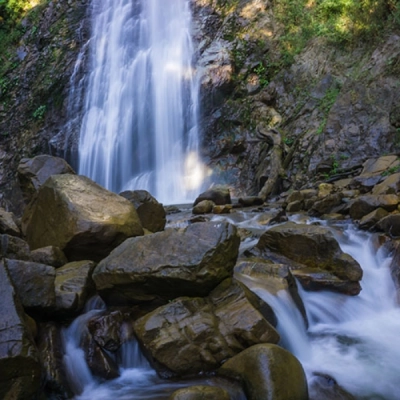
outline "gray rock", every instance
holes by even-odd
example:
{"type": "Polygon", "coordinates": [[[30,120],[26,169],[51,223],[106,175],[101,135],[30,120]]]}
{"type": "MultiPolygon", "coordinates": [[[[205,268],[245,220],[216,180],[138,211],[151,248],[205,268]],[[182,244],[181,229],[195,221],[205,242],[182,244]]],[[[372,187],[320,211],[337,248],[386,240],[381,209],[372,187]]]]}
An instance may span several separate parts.
{"type": "Polygon", "coordinates": [[[247,297],[247,291],[239,284],[228,279],[215,289],[208,298],[194,298],[185,297],[179,298],[159,308],[136,321],[134,325],[135,333],[144,348],[160,365],[180,376],[196,374],[214,370],[220,366],[223,361],[231,357],[248,347],[258,343],[278,343],[279,335],[275,330],[253,306],[247,297]]]}
{"type": "Polygon", "coordinates": [[[17,173],[24,199],[28,204],[30,202],[39,189],[50,176],[58,174],[76,174],[72,168],[64,159],[48,155],[40,155],[33,158],[23,158],[20,162],[17,173]]]}
{"type": "Polygon", "coordinates": [[[61,249],[55,246],[47,246],[45,247],[39,248],[35,250],[31,251],[31,257],[32,261],[43,264],[50,265],[56,268],[58,268],[66,264],[68,261],[65,255],[61,249]]]}
{"type": "Polygon", "coordinates": [[[22,400],[33,399],[39,394],[41,379],[41,368],[39,362],[39,355],[25,322],[23,309],[18,297],[14,289],[7,271],[2,262],[0,262],[0,290],[2,301],[2,305],[0,311],[0,368],[1,372],[0,381],[0,398],[5,399],[22,400]]]}
{"type": "Polygon", "coordinates": [[[50,312],[54,310],[55,306],[55,278],[56,274],[54,268],[50,266],[27,261],[5,259],[5,264],[20,300],[25,309],[35,312],[50,312]]]}
{"type": "Polygon", "coordinates": [[[27,261],[31,259],[30,249],[28,243],[24,240],[14,236],[6,235],[8,234],[0,235],[0,257],[3,258],[13,259],[26,260],[27,261]]]}
{"type": "Polygon", "coordinates": [[[151,232],[156,232],[164,230],[166,222],[166,213],[164,208],[162,204],[157,201],[150,193],[144,190],[136,190],[134,191],[125,191],[119,194],[130,201],[134,206],[137,212],[143,227],[151,232]]]}
{"type": "Polygon", "coordinates": [[[0,208],[0,234],[6,234],[19,237],[21,234],[20,228],[19,228],[17,220],[13,213],[9,212],[2,208],[0,208]]]}
{"type": "Polygon", "coordinates": [[[95,289],[94,284],[91,278],[91,274],[95,267],[95,263],[91,261],[81,261],[77,262],[71,262],[56,270],[55,285],[56,307],[57,311],[63,314],[76,315],[80,313],[89,297],[94,293],[95,289]]]}
{"type": "Polygon", "coordinates": [[[222,205],[231,204],[231,198],[229,188],[224,186],[216,186],[200,194],[196,199],[194,203],[194,207],[195,206],[199,203],[204,200],[209,200],[213,201],[216,205],[222,205]]]}
{"type": "Polygon", "coordinates": [[[93,274],[93,279],[100,295],[107,303],[124,305],[153,300],[159,297],[170,299],[185,295],[194,296],[205,296],[224,279],[230,276],[237,257],[240,240],[235,227],[225,222],[205,222],[190,225],[184,230],[169,230],[142,237],[128,239],[118,247],[106,258],[99,263],[93,274]]]}

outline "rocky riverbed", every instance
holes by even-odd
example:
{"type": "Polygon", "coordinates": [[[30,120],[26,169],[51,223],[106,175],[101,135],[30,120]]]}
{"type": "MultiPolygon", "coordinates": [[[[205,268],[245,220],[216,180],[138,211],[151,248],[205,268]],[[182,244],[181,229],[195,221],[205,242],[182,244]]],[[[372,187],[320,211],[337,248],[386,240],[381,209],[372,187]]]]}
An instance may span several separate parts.
{"type": "MultiPolygon", "coordinates": [[[[137,191],[117,195],[104,189],[85,177],[76,175],[64,160],[48,156],[39,156],[34,159],[23,160],[18,171],[26,206],[21,220],[3,209],[0,216],[2,262],[0,266],[2,301],[0,339],[0,366],[4,372],[0,382],[0,397],[20,399],[70,398],[76,390],[67,379],[61,331],[81,314],[87,301],[94,295],[100,296],[107,308],[87,319],[80,342],[90,373],[100,381],[115,379],[121,372],[116,355],[121,346],[133,339],[138,340],[145,355],[160,376],[167,378],[189,378],[209,374],[240,381],[248,399],[307,399],[309,395],[304,371],[296,357],[280,346],[279,319],[270,304],[249,288],[246,279],[258,278],[273,296],[283,290],[289,292],[294,305],[307,325],[307,316],[298,291],[325,291],[356,297],[361,291],[360,283],[363,273],[359,263],[339,246],[340,231],[319,223],[309,223],[311,217],[342,224],[353,222],[363,229],[378,232],[376,246],[385,248],[395,255],[389,268],[398,291],[400,287],[398,257],[399,203],[400,173],[389,174],[399,163],[397,157],[389,156],[367,160],[359,176],[306,190],[284,193],[272,203],[265,203],[256,197],[231,200],[228,187],[216,187],[199,196],[195,207],[182,213],[178,207],[163,207],[150,194],[137,191]],[[250,216],[257,224],[246,224],[250,216]],[[208,205],[207,212],[197,206],[208,205]]],[[[209,388],[199,387],[172,395],[172,399],[213,398],[209,388]]],[[[338,386],[323,384],[325,399],[336,398],[338,386]]],[[[315,387],[310,393],[315,400],[315,387]]],[[[320,377],[320,382],[332,378],[320,377]]]]}

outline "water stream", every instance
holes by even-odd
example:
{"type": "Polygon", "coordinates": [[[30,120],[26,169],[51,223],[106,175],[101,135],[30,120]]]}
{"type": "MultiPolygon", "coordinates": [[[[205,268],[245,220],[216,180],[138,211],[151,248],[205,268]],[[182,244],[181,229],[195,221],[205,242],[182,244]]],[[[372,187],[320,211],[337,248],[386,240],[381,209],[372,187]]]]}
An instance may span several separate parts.
{"type": "MultiPolygon", "coordinates": [[[[400,331],[400,310],[395,297],[395,288],[390,276],[389,266],[391,258],[377,245],[373,235],[356,230],[351,224],[335,231],[342,250],[351,255],[359,262],[363,269],[362,290],[360,295],[353,297],[327,291],[309,292],[299,289],[306,311],[309,324],[307,328],[301,315],[288,292],[281,291],[275,296],[268,292],[261,281],[242,275],[238,277],[273,308],[278,319],[278,328],[282,339],[280,344],[292,352],[301,361],[310,382],[313,378],[315,373],[328,375],[337,381],[339,385],[360,400],[398,400],[398,383],[400,375],[400,346],[398,342],[400,331]]],[[[167,399],[170,393],[180,387],[199,383],[198,381],[184,382],[167,382],[160,379],[141,354],[136,343],[128,342],[119,352],[121,378],[102,384],[93,377],[85,364],[83,353],[77,345],[80,330],[84,329],[84,322],[105,306],[100,303],[87,309],[87,313],[81,316],[65,331],[66,365],[77,377],[69,375],[78,396],[76,400],[103,399],[167,399]]],[[[215,219],[227,218],[233,223],[250,228],[259,233],[269,228],[260,225],[254,214],[237,213],[236,217],[215,217],[215,219]]],[[[232,399],[244,399],[243,395],[233,391],[232,399]]],[[[222,384],[207,379],[203,384],[222,384]]]]}
{"type": "Polygon", "coordinates": [[[162,203],[179,203],[193,200],[202,181],[203,171],[198,155],[198,82],[192,66],[194,53],[190,30],[191,26],[191,14],[188,0],[91,0],[92,31],[89,46],[90,59],[89,74],[86,78],[86,93],[84,103],[84,114],[80,132],[79,155],[79,173],[89,177],[108,189],[117,192],[130,189],[146,189],[162,203]]]}

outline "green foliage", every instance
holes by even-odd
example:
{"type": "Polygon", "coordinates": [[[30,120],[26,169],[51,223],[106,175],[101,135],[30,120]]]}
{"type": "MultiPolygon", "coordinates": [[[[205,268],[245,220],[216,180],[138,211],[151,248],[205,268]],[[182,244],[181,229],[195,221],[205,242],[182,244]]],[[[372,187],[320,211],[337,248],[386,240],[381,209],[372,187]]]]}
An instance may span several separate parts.
{"type": "Polygon", "coordinates": [[[314,37],[324,37],[329,43],[340,45],[350,45],[359,40],[370,41],[379,38],[383,33],[386,27],[393,26],[400,27],[400,0],[274,0],[274,13],[283,26],[284,32],[280,39],[282,61],[286,64],[291,64],[296,54],[300,53],[308,41],[314,37]]]}
{"type": "Polygon", "coordinates": [[[266,87],[269,83],[269,81],[267,75],[268,72],[265,66],[261,63],[254,69],[254,71],[258,76],[260,85],[262,88],[266,87]]]}
{"type": "Polygon", "coordinates": [[[33,113],[33,115],[32,115],[35,120],[41,120],[43,119],[47,109],[46,105],[40,105],[33,113]]]}
{"type": "Polygon", "coordinates": [[[399,165],[389,168],[382,173],[381,175],[384,176],[388,176],[392,174],[396,173],[400,171],[400,165],[399,165]]]}

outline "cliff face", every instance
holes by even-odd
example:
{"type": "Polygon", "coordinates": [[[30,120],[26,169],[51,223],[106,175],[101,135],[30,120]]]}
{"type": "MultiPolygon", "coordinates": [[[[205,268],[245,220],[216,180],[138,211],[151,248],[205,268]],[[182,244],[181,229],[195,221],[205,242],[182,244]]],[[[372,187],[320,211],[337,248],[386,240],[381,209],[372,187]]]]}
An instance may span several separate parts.
{"type": "MultiPolygon", "coordinates": [[[[61,137],[69,137],[75,127],[67,125],[68,95],[72,77],[81,78],[74,73],[75,63],[79,52],[88,39],[88,25],[86,19],[88,0],[51,1],[41,0],[40,4],[30,9],[12,30],[14,39],[9,41],[6,53],[2,54],[0,83],[0,179],[1,205],[18,213],[22,202],[15,175],[17,166],[21,158],[52,152],[59,155],[63,152],[64,143],[53,139],[54,145],[50,140],[61,133],[61,137]]],[[[9,35],[7,31],[3,35],[9,35]]]]}
{"type": "MultiPolygon", "coordinates": [[[[382,26],[373,26],[374,20],[365,21],[356,32],[355,21],[351,32],[332,32],[308,39],[302,43],[288,40],[295,35],[290,32],[282,12],[294,12],[285,1],[264,1],[254,0],[228,1],[194,0],[199,48],[199,61],[203,92],[204,153],[213,169],[215,179],[234,186],[236,195],[258,193],[276,169],[277,134],[280,141],[280,155],[279,176],[271,192],[306,187],[312,181],[332,179],[337,175],[345,176],[369,157],[398,152],[400,148],[400,93],[398,89],[400,82],[400,38],[394,24],[387,30],[383,17],[389,26],[391,9],[374,9],[376,21],[382,20],[382,26]],[[297,49],[289,47],[294,43],[297,49]]],[[[298,15],[298,29],[306,29],[298,15]]],[[[367,18],[362,13],[353,18],[367,18]]],[[[325,21],[328,28],[331,20],[325,21]]]]}
{"type": "MultiPolygon", "coordinates": [[[[212,181],[231,185],[234,195],[259,193],[271,177],[275,176],[268,194],[293,188],[305,187],[312,181],[332,179],[337,175],[346,176],[367,158],[388,153],[397,153],[400,149],[400,32],[380,26],[374,31],[368,31],[371,37],[349,40],[342,31],[340,41],[333,42],[326,33],[311,34],[301,42],[290,41],[296,28],[290,32],[288,22],[283,17],[291,4],[309,4],[305,1],[231,0],[191,0],[194,13],[194,34],[197,44],[198,70],[202,84],[202,108],[203,156],[213,171],[212,181]]],[[[18,213],[21,199],[16,183],[15,172],[20,158],[45,153],[66,156],[73,165],[78,127],[74,122],[79,119],[79,92],[69,99],[70,86],[79,82],[86,67],[84,45],[88,39],[89,24],[87,20],[88,0],[44,1],[29,11],[20,24],[20,37],[9,46],[0,74],[0,177],[1,205],[18,213]],[[75,71],[76,61],[80,53],[83,57],[81,67],[75,71]],[[72,114],[68,114],[68,104],[77,106],[72,114]]],[[[387,14],[396,11],[399,3],[394,1],[387,14]]],[[[332,15],[338,15],[338,10],[328,10],[332,15]]]]}

